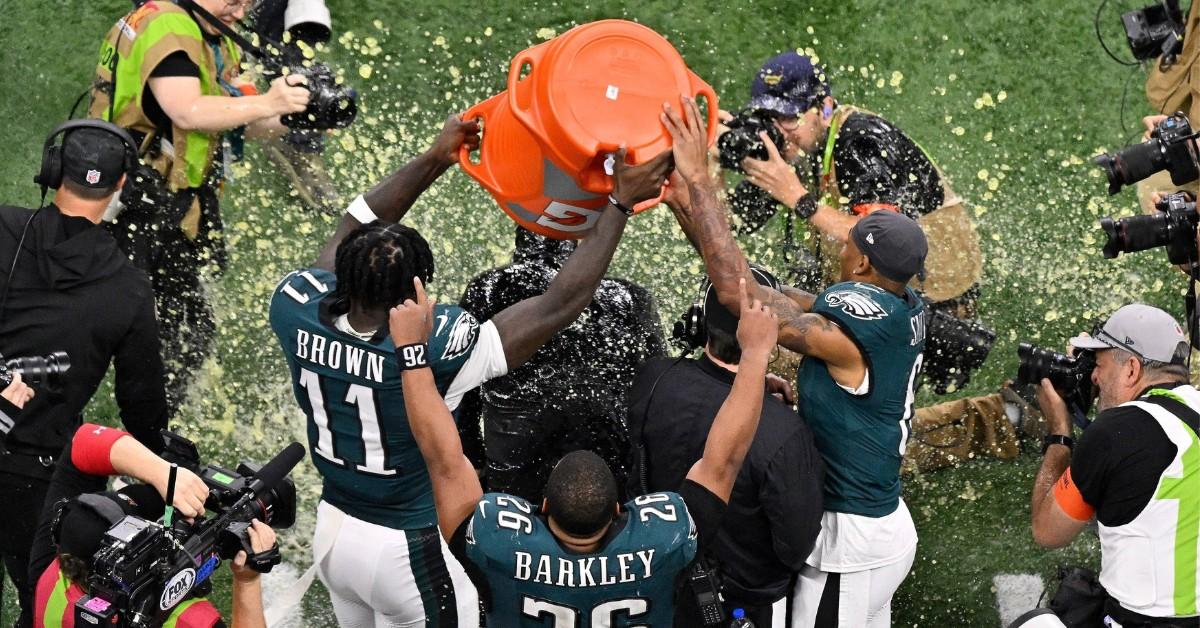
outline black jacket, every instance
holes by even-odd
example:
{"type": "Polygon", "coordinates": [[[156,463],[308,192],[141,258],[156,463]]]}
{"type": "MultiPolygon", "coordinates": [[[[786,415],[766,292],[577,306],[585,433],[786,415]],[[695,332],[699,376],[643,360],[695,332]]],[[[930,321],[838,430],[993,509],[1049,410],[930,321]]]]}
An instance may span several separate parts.
{"type": "MultiPolygon", "coordinates": [[[[823,509],[822,490],[825,469],[807,424],[791,409],[764,391],[764,403],[758,429],[734,486],[720,531],[706,552],[717,561],[724,579],[723,590],[727,599],[748,606],[767,605],[788,594],[792,574],[801,569],[817,538],[823,509]]],[[[712,423],[731,389],[735,375],[702,356],[699,360],[654,359],[646,363],[639,372],[630,395],[630,440],[645,444],[647,486],[649,491],[677,490],[692,465],[700,458],[712,423]]],[[[636,482],[642,467],[635,452],[630,483],[636,482]]],[[[643,492],[631,486],[631,495],[643,492]]]]}
{"type": "MultiPolygon", "coordinates": [[[[31,214],[29,209],[0,206],[0,295],[8,288],[7,301],[0,315],[0,351],[7,359],[66,351],[72,363],[61,390],[52,392],[42,388],[17,416],[5,444],[10,453],[57,457],[80,424],[82,411],[104,377],[111,361],[115,367],[115,394],[125,428],[154,451],[162,449],[158,431],[167,427],[168,416],[153,295],[148,276],[132,266],[106,231],[84,218],[65,216],[51,204],[33,216],[8,286],[8,278],[22,231],[31,214]]],[[[29,466],[16,456],[0,456],[0,471],[26,474],[29,466]]]]}

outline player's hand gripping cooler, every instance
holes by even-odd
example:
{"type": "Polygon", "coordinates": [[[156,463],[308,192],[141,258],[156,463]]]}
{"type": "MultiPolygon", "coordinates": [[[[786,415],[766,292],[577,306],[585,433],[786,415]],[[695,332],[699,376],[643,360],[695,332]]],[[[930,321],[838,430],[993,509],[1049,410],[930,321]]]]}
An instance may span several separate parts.
{"type": "MultiPolygon", "coordinates": [[[[521,52],[512,60],[507,90],[469,109],[463,118],[482,118],[483,134],[477,162],[464,146],[460,154],[461,167],[489,191],[503,210],[525,229],[556,239],[578,239],[595,224],[612,191],[612,155],[624,144],[630,164],[644,163],[670,147],[670,137],[659,118],[664,101],[677,105],[681,94],[703,97],[707,105],[709,142],[715,141],[718,101],[711,87],[687,68],[682,57],[666,39],[646,26],[623,20],[603,20],[576,27],[554,39],[521,52]]],[[[640,203],[634,210],[640,211],[656,205],[661,198],[640,203]]]]}

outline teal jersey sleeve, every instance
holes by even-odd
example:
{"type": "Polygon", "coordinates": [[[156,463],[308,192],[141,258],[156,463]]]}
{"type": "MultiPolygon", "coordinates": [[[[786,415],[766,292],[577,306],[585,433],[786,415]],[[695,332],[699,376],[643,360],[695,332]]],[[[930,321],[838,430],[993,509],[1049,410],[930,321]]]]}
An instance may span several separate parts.
{"type": "Polygon", "coordinates": [[[676,579],[696,554],[696,530],[682,498],[676,493],[650,494],[629,502],[595,552],[577,553],[563,548],[555,538],[544,518],[531,503],[510,495],[489,493],[480,500],[465,531],[466,556],[487,580],[490,597],[488,625],[523,627],[545,626],[548,619],[555,626],[670,627],[673,617],[673,599],[676,579]]]}
{"type": "MultiPolygon", "coordinates": [[[[323,478],[322,498],[356,518],[395,529],[413,529],[436,525],[431,483],[408,423],[397,359],[386,326],[367,339],[337,329],[335,274],[321,269],[307,269],[286,275],[272,295],[269,320],[287,360],[295,397],[306,417],[309,447],[314,463],[323,478]]],[[[439,392],[445,395],[471,358],[479,333],[479,326],[470,314],[454,306],[436,306],[434,330],[429,340],[430,360],[439,392]]]]}
{"type": "Polygon", "coordinates": [[[900,493],[899,465],[907,443],[915,399],[915,385],[924,346],[926,320],[923,301],[909,288],[900,296],[870,284],[847,282],[834,285],[818,296],[811,311],[832,320],[858,347],[866,367],[866,379],[856,390],[841,385],[831,377],[823,361],[806,358],[799,368],[797,386],[800,410],[813,431],[818,449],[826,461],[825,506],[827,510],[878,517],[888,514],[897,507],[900,493]]]}

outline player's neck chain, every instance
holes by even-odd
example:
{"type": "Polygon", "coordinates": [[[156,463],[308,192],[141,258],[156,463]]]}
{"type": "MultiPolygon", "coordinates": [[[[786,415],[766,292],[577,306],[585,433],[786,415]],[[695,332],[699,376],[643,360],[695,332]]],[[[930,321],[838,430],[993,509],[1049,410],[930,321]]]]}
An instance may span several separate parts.
{"type": "Polygon", "coordinates": [[[342,314],[335,319],[335,326],[337,330],[351,335],[363,340],[370,340],[375,334],[377,330],[373,330],[366,332],[360,332],[354,329],[351,325],[348,318],[348,314],[342,314]]]}

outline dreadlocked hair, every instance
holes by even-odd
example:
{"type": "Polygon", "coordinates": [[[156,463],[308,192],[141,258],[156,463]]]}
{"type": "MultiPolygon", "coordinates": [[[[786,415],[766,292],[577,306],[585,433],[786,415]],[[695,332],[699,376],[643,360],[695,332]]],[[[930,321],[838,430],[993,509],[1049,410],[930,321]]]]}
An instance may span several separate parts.
{"type": "Polygon", "coordinates": [[[415,296],[412,279],[419,277],[425,285],[431,283],[434,277],[434,261],[428,242],[413,228],[397,223],[374,221],[359,226],[337,247],[335,262],[337,285],[335,295],[338,309],[342,312],[348,311],[351,301],[364,308],[391,307],[415,296]]]}

